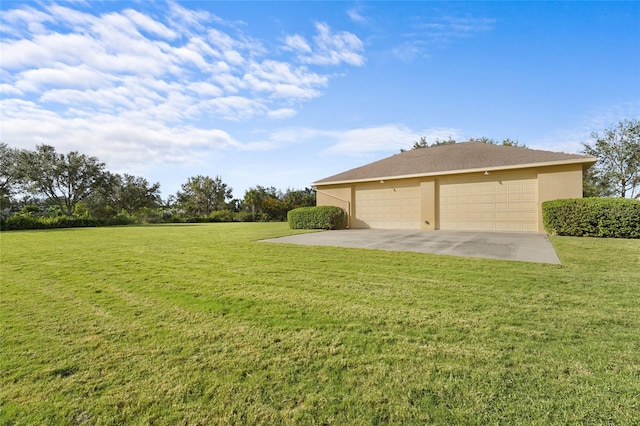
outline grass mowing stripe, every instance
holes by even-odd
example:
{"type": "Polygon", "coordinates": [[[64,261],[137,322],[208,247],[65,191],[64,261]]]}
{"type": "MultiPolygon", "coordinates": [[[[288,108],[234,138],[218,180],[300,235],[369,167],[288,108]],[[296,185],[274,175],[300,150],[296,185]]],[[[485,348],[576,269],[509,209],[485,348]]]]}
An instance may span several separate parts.
{"type": "Polygon", "coordinates": [[[564,265],[547,265],[370,250],[266,244],[256,240],[293,233],[285,224],[209,224],[205,225],[108,228],[2,233],[0,330],[3,346],[0,356],[0,424],[241,423],[294,423],[361,424],[382,423],[638,423],[640,376],[638,296],[640,241],[552,238],[564,265]]]}

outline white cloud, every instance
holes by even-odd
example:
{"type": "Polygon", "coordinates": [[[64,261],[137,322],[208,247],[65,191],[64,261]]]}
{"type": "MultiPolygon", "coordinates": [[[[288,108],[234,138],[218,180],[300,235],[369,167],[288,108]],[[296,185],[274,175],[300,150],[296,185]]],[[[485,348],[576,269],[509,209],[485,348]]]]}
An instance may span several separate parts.
{"type": "Polygon", "coordinates": [[[268,110],[262,102],[244,97],[238,96],[229,96],[227,97],[218,97],[202,103],[210,108],[211,108],[213,113],[228,120],[240,120],[258,115],[261,115],[268,112],[268,110]]]}
{"type": "MultiPolygon", "coordinates": [[[[194,84],[209,84],[208,89],[198,94],[211,97],[234,95],[246,90],[251,90],[244,97],[267,96],[265,99],[253,99],[255,104],[273,104],[273,99],[279,98],[288,103],[296,99],[310,99],[321,95],[320,89],[327,85],[329,77],[312,71],[305,67],[263,57],[269,54],[261,43],[242,34],[230,34],[215,28],[202,28],[202,21],[212,17],[207,12],[191,11],[171,2],[171,14],[179,23],[175,28],[169,27],[176,24],[171,20],[164,23],[131,9],[96,16],[66,7],[54,5],[48,8],[49,15],[39,11],[40,22],[52,25],[47,33],[13,39],[9,37],[2,42],[4,68],[12,71],[8,83],[21,91],[35,92],[52,103],[56,100],[48,91],[87,89],[87,96],[76,96],[92,104],[90,100],[100,89],[118,91],[124,85],[135,83],[136,78],[153,78],[159,81],[166,81],[176,77],[184,82],[182,92],[193,92],[194,84]],[[70,27],[65,31],[57,28],[66,26],[70,27]],[[176,40],[170,44],[167,39],[176,40]]],[[[323,27],[322,53],[329,58],[331,45],[340,50],[333,53],[335,59],[322,60],[337,64],[342,61],[355,63],[360,60],[351,58],[344,48],[353,45],[349,35],[331,35],[327,27],[323,27]]],[[[24,20],[29,7],[22,15],[16,11],[8,11],[15,21],[24,20]]],[[[263,111],[266,115],[270,109],[254,108],[254,112],[263,111]]],[[[12,27],[6,26],[2,29],[9,35],[12,27]]],[[[240,117],[228,117],[233,120],[248,116],[243,112],[240,117]]]]}
{"type": "Polygon", "coordinates": [[[186,86],[193,92],[203,97],[217,97],[222,95],[223,93],[222,89],[216,85],[206,82],[192,82],[186,86]]]}
{"type": "Polygon", "coordinates": [[[294,143],[306,143],[318,139],[326,139],[331,140],[335,138],[336,133],[335,131],[310,128],[293,127],[293,128],[280,129],[271,133],[268,138],[272,144],[281,146],[282,145],[286,145],[294,143]]]}
{"type": "Polygon", "coordinates": [[[360,7],[355,7],[347,10],[347,14],[352,21],[356,23],[364,23],[369,22],[367,18],[362,15],[360,7]]]}
{"type": "Polygon", "coordinates": [[[376,127],[349,130],[337,136],[337,142],[329,148],[329,152],[350,154],[395,149],[399,149],[407,145],[407,141],[418,139],[421,136],[405,126],[389,125],[376,127]]]}
{"type": "Polygon", "coordinates": [[[5,32],[12,31],[14,38],[28,34],[36,34],[44,32],[44,28],[43,23],[52,20],[49,14],[28,6],[21,9],[5,10],[2,15],[2,19],[0,22],[0,31],[5,32]]]}
{"type": "Polygon", "coordinates": [[[426,50],[430,46],[437,46],[442,47],[456,40],[470,37],[493,30],[497,20],[490,18],[484,18],[452,16],[444,16],[436,18],[426,18],[418,17],[410,26],[410,30],[402,35],[406,40],[391,49],[392,54],[404,62],[410,62],[419,57],[430,57],[426,50]]]}
{"type": "Polygon", "coordinates": [[[581,153],[583,149],[583,143],[593,143],[592,132],[601,133],[606,129],[616,125],[622,120],[626,118],[631,119],[635,117],[640,117],[640,101],[633,101],[624,103],[604,106],[592,111],[574,123],[567,123],[567,127],[553,131],[549,134],[536,139],[527,144],[532,148],[570,153],[581,153]]]}
{"type": "Polygon", "coordinates": [[[382,126],[354,129],[341,132],[335,134],[335,143],[327,149],[328,153],[339,154],[337,153],[354,155],[372,152],[406,149],[410,149],[414,142],[425,136],[429,142],[437,139],[444,140],[450,137],[454,139],[458,138],[460,133],[457,129],[441,128],[435,128],[418,131],[409,128],[403,125],[390,124],[382,126]]]}
{"type": "MultiPolygon", "coordinates": [[[[80,32],[87,29],[91,32],[98,32],[96,27],[100,27],[100,18],[91,14],[82,12],[68,7],[60,6],[56,4],[53,4],[47,7],[52,19],[51,24],[58,24],[70,29],[73,32],[80,32]]],[[[55,31],[52,27],[48,32],[55,31]]],[[[107,20],[109,15],[105,15],[107,20]]]]}
{"type": "Polygon", "coordinates": [[[430,57],[425,52],[424,48],[422,44],[414,41],[409,41],[397,46],[392,49],[392,54],[399,59],[404,62],[409,63],[413,61],[419,57],[430,57]]]}
{"type": "Polygon", "coordinates": [[[277,110],[269,111],[268,115],[270,118],[279,119],[283,119],[290,118],[296,115],[297,114],[296,110],[289,108],[282,108],[277,110]]]}
{"type": "Polygon", "coordinates": [[[361,66],[366,62],[363,53],[364,49],[362,41],[353,33],[345,32],[332,33],[330,26],[325,23],[316,23],[316,29],[317,33],[313,38],[313,47],[308,43],[305,38],[299,35],[289,36],[285,39],[286,48],[297,53],[300,60],[308,64],[327,65],[337,65],[344,63],[355,66],[361,66]]]}
{"type": "Polygon", "coordinates": [[[182,163],[189,164],[198,163],[202,156],[198,154],[198,150],[204,147],[214,150],[223,150],[233,148],[238,148],[242,145],[226,132],[216,129],[203,129],[188,125],[171,126],[157,120],[150,120],[146,117],[120,117],[108,114],[92,114],[86,117],[76,117],[72,119],[40,108],[33,102],[10,100],[3,103],[3,118],[1,140],[16,141],[10,145],[22,148],[33,149],[35,144],[44,143],[54,145],[59,152],[74,150],[96,156],[107,164],[112,171],[124,171],[138,164],[171,164],[182,163]],[[37,126],[32,125],[37,119],[41,123],[37,126]]]}
{"type": "MultiPolygon", "coordinates": [[[[224,121],[237,122],[260,116],[274,120],[293,117],[302,103],[322,95],[332,76],[325,68],[314,70],[313,65],[362,65],[362,43],[355,35],[345,32],[332,32],[326,24],[316,24],[317,34],[311,46],[300,36],[290,36],[284,41],[300,58],[283,58],[282,50],[245,34],[242,22],[227,22],[206,11],[188,9],[174,2],[159,5],[149,14],[134,7],[102,13],[84,3],[65,2],[64,5],[46,4],[16,5],[13,9],[3,10],[0,43],[2,51],[2,79],[0,105],[3,115],[0,139],[11,145],[31,148],[38,143],[48,142],[61,151],[76,149],[123,166],[132,162],[143,161],[191,162],[203,155],[194,154],[196,147],[211,149],[243,148],[241,144],[219,127],[224,121]]],[[[274,146],[270,143],[249,146],[274,146]]]]}
{"type": "Polygon", "coordinates": [[[440,18],[425,20],[427,21],[419,20],[414,26],[415,32],[409,34],[414,36],[419,37],[424,41],[430,43],[443,43],[485,32],[492,31],[497,20],[490,18],[483,18],[451,16],[445,16],[440,18]]]}
{"type": "Polygon", "coordinates": [[[1,97],[18,96],[18,97],[24,95],[24,92],[17,87],[13,85],[5,84],[0,84],[0,93],[1,97]]]}
{"type": "Polygon", "coordinates": [[[177,26],[184,26],[183,30],[186,31],[191,28],[195,30],[201,30],[205,27],[202,23],[211,22],[213,17],[209,12],[201,10],[196,10],[186,9],[173,1],[169,1],[169,19],[177,26]]]}
{"type": "Polygon", "coordinates": [[[243,80],[252,90],[269,92],[274,97],[293,99],[310,99],[319,96],[320,92],[317,88],[325,86],[328,82],[328,77],[311,72],[306,67],[293,67],[289,64],[270,60],[267,60],[260,63],[253,63],[249,66],[247,74],[243,75],[243,80]]]}
{"type": "Polygon", "coordinates": [[[459,36],[463,34],[477,33],[482,32],[491,31],[494,27],[496,20],[491,18],[456,17],[449,17],[447,20],[452,31],[459,36]]]}
{"type": "Polygon", "coordinates": [[[163,24],[156,21],[134,10],[129,9],[124,11],[123,14],[131,20],[137,27],[141,29],[162,37],[166,39],[174,39],[178,37],[178,34],[163,24]]]}
{"type": "MultiPolygon", "coordinates": [[[[58,34],[54,33],[45,35],[37,34],[31,39],[3,39],[2,44],[2,60],[3,68],[10,70],[17,70],[32,67],[54,66],[56,63],[75,64],[81,63],[81,56],[87,52],[99,51],[103,49],[91,39],[80,34],[58,34]]],[[[11,28],[6,28],[7,33],[11,28]]]]}
{"type": "Polygon", "coordinates": [[[311,53],[311,48],[307,42],[302,36],[298,35],[291,36],[286,36],[285,43],[288,48],[292,50],[304,53],[311,53]]]}
{"type": "Polygon", "coordinates": [[[103,87],[108,86],[111,79],[109,75],[92,68],[83,65],[77,66],[70,66],[61,64],[54,68],[45,68],[31,69],[18,74],[19,79],[15,83],[15,87],[28,88],[32,91],[39,91],[43,86],[60,87],[79,89],[88,89],[94,87],[103,87]]]}
{"type": "Polygon", "coordinates": [[[403,124],[387,124],[387,125],[338,130],[310,128],[287,128],[272,132],[262,144],[272,146],[284,146],[296,143],[301,143],[305,144],[314,143],[325,146],[324,153],[332,155],[350,155],[357,156],[374,152],[393,151],[397,152],[401,149],[410,149],[414,142],[425,136],[429,142],[449,139],[460,140],[461,136],[460,130],[451,128],[432,128],[420,130],[414,130],[403,124]]]}

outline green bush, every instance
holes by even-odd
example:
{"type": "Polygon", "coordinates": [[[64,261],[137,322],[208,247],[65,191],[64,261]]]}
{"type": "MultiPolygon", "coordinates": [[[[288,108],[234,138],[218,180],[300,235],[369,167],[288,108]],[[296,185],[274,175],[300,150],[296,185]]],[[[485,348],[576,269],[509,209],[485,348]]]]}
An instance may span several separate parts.
{"type": "Polygon", "coordinates": [[[579,199],[566,199],[547,201],[542,204],[543,224],[548,233],[557,235],[614,238],[640,238],[640,200],[635,200],[620,198],[583,198],[579,199]]]}
{"type": "Polygon", "coordinates": [[[43,229],[40,218],[34,217],[29,214],[19,213],[12,216],[10,216],[2,220],[1,227],[2,231],[14,230],[37,229],[43,229]]]}
{"type": "Polygon", "coordinates": [[[210,213],[209,217],[209,221],[212,222],[233,222],[235,218],[234,212],[230,210],[222,210],[218,211],[214,211],[210,213]]]}
{"type": "Polygon", "coordinates": [[[121,212],[116,215],[112,218],[104,219],[105,223],[105,225],[113,226],[114,225],[127,225],[136,223],[136,219],[132,217],[126,213],[121,212]]]}
{"type": "Polygon", "coordinates": [[[197,216],[188,216],[174,215],[174,222],[191,223],[201,223],[224,222],[232,222],[236,221],[236,215],[233,211],[229,210],[221,210],[219,211],[212,211],[209,215],[197,216]]]}
{"type": "Polygon", "coordinates": [[[254,215],[250,212],[245,211],[241,211],[237,213],[235,217],[237,221],[242,222],[254,222],[255,220],[254,215]]]}
{"type": "Polygon", "coordinates": [[[348,217],[346,211],[341,208],[333,206],[318,206],[316,207],[303,207],[295,209],[289,211],[287,215],[288,222],[291,229],[323,229],[327,230],[334,229],[343,229],[347,227],[348,223],[348,217]]]}
{"type": "Polygon", "coordinates": [[[136,222],[131,218],[119,215],[111,219],[96,218],[85,216],[67,216],[45,217],[39,217],[28,214],[19,213],[2,220],[0,228],[2,231],[21,230],[48,229],[82,227],[94,227],[112,225],[126,225],[136,222]]]}

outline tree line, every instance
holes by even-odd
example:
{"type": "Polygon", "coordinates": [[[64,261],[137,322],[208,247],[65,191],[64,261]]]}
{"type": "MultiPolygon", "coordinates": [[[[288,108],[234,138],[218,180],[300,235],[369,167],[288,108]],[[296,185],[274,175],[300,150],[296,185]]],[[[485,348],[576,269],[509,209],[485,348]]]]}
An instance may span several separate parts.
{"type": "Polygon", "coordinates": [[[53,146],[42,144],[31,150],[13,148],[5,143],[0,143],[0,216],[3,220],[16,215],[26,215],[36,217],[78,216],[102,219],[119,219],[117,223],[141,223],[212,221],[284,221],[289,210],[300,207],[315,206],[315,190],[308,188],[302,190],[288,189],[284,192],[273,187],[256,186],[246,191],[242,199],[234,199],[232,189],[219,175],[214,177],[199,175],[188,178],[177,193],[161,199],[160,183],[150,183],[145,177],[126,174],[114,174],[107,170],[106,165],[96,158],[74,151],[65,154],[56,152],[53,146]]]}

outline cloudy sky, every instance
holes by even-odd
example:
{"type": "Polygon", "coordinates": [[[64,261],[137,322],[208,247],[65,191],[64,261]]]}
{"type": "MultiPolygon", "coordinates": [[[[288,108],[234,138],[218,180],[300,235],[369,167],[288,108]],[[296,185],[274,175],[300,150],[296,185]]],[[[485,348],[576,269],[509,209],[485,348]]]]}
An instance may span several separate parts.
{"type": "Polygon", "coordinates": [[[136,174],[161,184],[164,197],[175,192],[192,175],[220,176],[241,199],[246,189],[259,185],[302,189],[318,179],[392,155],[425,135],[429,141],[451,137],[459,141],[472,137],[511,138],[534,148],[576,153],[591,135],[624,119],[640,118],[640,2],[360,2],[86,1],[4,1],[0,2],[0,140],[14,147],[33,149],[40,143],[52,144],[60,153],[75,150],[100,158],[112,172],[136,174]]]}

